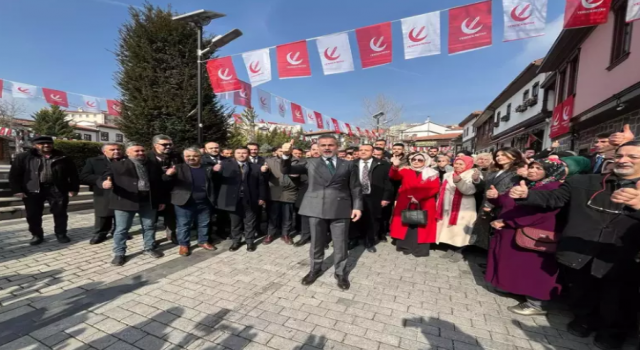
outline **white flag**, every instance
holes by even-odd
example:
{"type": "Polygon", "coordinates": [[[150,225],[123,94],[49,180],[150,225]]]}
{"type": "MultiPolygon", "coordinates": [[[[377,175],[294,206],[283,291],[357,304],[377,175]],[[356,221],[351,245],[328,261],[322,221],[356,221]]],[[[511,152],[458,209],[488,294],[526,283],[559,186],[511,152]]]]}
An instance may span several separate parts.
{"type": "Polygon", "coordinates": [[[349,72],[354,70],[354,65],[349,40],[347,32],[338,34],[321,37],[316,40],[318,49],[320,56],[323,69],[325,75],[349,72]]]}
{"type": "Polygon", "coordinates": [[[305,109],[306,120],[308,124],[317,125],[316,119],[315,116],[314,111],[306,108],[305,109]]]}
{"type": "Polygon", "coordinates": [[[340,130],[344,133],[347,133],[347,135],[349,131],[346,125],[347,124],[341,121],[339,121],[340,130]]]}
{"type": "Polygon", "coordinates": [[[97,97],[82,95],[83,102],[83,106],[82,107],[85,111],[92,112],[100,112],[100,107],[99,102],[97,97]]]}
{"type": "Polygon", "coordinates": [[[628,5],[626,17],[626,22],[630,22],[638,20],[640,20],[640,1],[638,0],[629,0],[628,5]]]}
{"type": "Polygon", "coordinates": [[[417,16],[401,19],[404,44],[405,59],[411,59],[425,56],[441,54],[440,16],[440,12],[433,12],[417,16]]]}
{"type": "Polygon", "coordinates": [[[271,114],[271,102],[272,98],[271,93],[264,91],[260,89],[257,89],[258,93],[259,103],[261,110],[262,110],[267,113],[271,114]]]}
{"type": "Polygon", "coordinates": [[[37,87],[32,85],[24,84],[16,82],[12,82],[12,94],[13,98],[31,98],[35,97],[36,93],[37,87]]]}
{"type": "Polygon", "coordinates": [[[281,97],[277,96],[275,96],[275,98],[278,110],[278,114],[282,117],[284,118],[286,114],[287,110],[287,103],[288,101],[281,97]]]}
{"type": "Polygon", "coordinates": [[[256,86],[268,82],[272,79],[271,66],[269,48],[245,53],[242,55],[249,77],[252,86],[256,86]]]}
{"type": "Polygon", "coordinates": [[[504,37],[503,41],[510,41],[530,38],[544,35],[546,24],[548,0],[503,0],[504,22],[504,37]]]}

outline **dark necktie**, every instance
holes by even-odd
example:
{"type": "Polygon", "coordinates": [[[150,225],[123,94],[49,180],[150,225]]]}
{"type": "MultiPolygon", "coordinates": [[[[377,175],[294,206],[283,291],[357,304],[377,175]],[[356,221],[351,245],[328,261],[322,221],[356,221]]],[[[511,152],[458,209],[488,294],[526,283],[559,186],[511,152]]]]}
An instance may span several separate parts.
{"type": "Polygon", "coordinates": [[[243,181],[245,178],[245,165],[243,162],[241,165],[240,163],[240,168],[241,174],[243,181]]]}
{"type": "Polygon", "coordinates": [[[336,171],[335,165],[333,163],[333,158],[327,158],[325,159],[328,167],[331,174],[332,175],[334,175],[336,171]]]}
{"type": "Polygon", "coordinates": [[[595,174],[601,173],[601,168],[605,157],[598,155],[594,166],[593,173],[597,173],[595,174]]]}
{"type": "Polygon", "coordinates": [[[361,176],[362,182],[361,180],[362,186],[362,190],[364,194],[369,194],[370,192],[370,187],[369,168],[368,161],[364,161],[364,164],[362,168],[362,172],[361,176]]]}

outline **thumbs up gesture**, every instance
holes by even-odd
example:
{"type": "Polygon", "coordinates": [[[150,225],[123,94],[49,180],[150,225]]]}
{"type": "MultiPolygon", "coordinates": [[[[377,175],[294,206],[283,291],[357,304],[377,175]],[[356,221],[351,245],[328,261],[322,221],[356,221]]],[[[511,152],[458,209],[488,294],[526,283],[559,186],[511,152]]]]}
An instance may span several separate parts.
{"type": "Polygon", "coordinates": [[[499,193],[495,187],[496,186],[491,185],[489,190],[486,193],[486,198],[491,199],[493,199],[498,198],[499,194],[499,193]]]}
{"type": "Polygon", "coordinates": [[[102,184],[103,189],[112,189],[113,185],[110,177],[107,177],[107,178],[102,184]]]}
{"type": "Polygon", "coordinates": [[[218,172],[220,171],[222,167],[221,163],[219,163],[213,166],[213,171],[218,172]]]}
{"type": "Polygon", "coordinates": [[[518,199],[523,198],[527,198],[528,196],[528,188],[524,180],[522,181],[521,181],[519,185],[515,186],[511,189],[509,194],[511,198],[518,199]]]}
{"type": "Polygon", "coordinates": [[[481,174],[479,170],[476,168],[473,169],[472,179],[474,182],[479,180],[481,174]]]}
{"type": "Polygon", "coordinates": [[[629,124],[625,124],[622,132],[615,133],[611,135],[609,139],[609,143],[614,146],[619,146],[627,142],[632,141],[633,141],[635,137],[633,133],[631,131],[629,124]]]}
{"type": "Polygon", "coordinates": [[[460,175],[454,172],[452,176],[453,182],[456,183],[460,182],[462,178],[461,177],[460,175]]]}
{"type": "Polygon", "coordinates": [[[265,173],[269,171],[269,168],[267,164],[265,163],[261,168],[261,172],[265,173]]]}
{"type": "Polygon", "coordinates": [[[283,154],[288,155],[286,156],[290,155],[294,144],[295,139],[290,139],[292,140],[288,143],[283,144],[282,148],[283,154]]]}
{"type": "Polygon", "coordinates": [[[175,175],[177,172],[175,168],[175,165],[167,169],[166,174],[166,175],[171,176],[175,175]]]}
{"type": "Polygon", "coordinates": [[[635,188],[623,188],[616,191],[612,195],[611,199],[614,203],[623,204],[632,208],[636,210],[640,210],[640,181],[636,183],[635,188]]]}

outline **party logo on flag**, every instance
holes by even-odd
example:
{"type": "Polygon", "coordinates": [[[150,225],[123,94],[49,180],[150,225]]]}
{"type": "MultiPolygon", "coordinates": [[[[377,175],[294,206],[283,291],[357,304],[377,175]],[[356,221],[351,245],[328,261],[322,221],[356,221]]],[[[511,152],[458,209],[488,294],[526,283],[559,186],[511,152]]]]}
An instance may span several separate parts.
{"type": "Polygon", "coordinates": [[[292,118],[293,122],[298,123],[305,124],[305,119],[301,106],[292,102],[291,105],[292,118]]]}
{"type": "Polygon", "coordinates": [[[243,106],[247,108],[252,108],[251,101],[251,95],[252,89],[251,84],[247,83],[243,81],[240,81],[241,85],[241,90],[234,92],[234,104],[239,106],[243,106]]]}
{"type": "Polygon", "coordinates": [[[346,129],[347,127],[347,131],[349,135],[349,136],[353,136],[353,133],[351,127],[349,123],[345,123],[346,129]]]}
{"type": "Polygon", "coordinates": [[[547,8],[548,0],[503,0],[504,18],[504,41],[510,41],[540,36],[544,34],[546,24],[547,8]]]}
{"type": "Polygon", "coordinates": [[[363,68],[369,68],[390,63],[392,62],[392,31],[390,22],[383,23],[357,29],[356,30],[356,36],[361,58],[361,63],[363,68]]]}
{"type": "Polygon", "coordinates": [[[441,54],[440,23],[440,12],[433,12],[426,14],[402,19],[402,25],[405,59],[411,59],[425,56],[441,54]]]}
{"type": "Polygon", "coordinates": [[[323,129],[323,118],[322,114],[318,112],[314,112],[315,115],[316,125],[319,130],[323,129]]]}
{"type": "Polygon", "coordinates": [[[564,29],[591,26],[603,24],[607,22],[612,0],[566,0],[564,20],[564,29]]]}
{"type": "Polygon", "coordinates": [[[281,97],[277,96],[275,97],[279,115],[284,118],[286,113],[287,109],[286,103],[287,101],[281,97]]]}
{"type": "Polygon", "coordinates": [[[272,80],[271,65],[269,52],[269,48],[246,53],[242,55],[249,77],[252,86],[257,86],[272,80]]]}
{"type": "Polygon", "coordinates": [[[207,61],[207,70],[214,93],[234,92],[242,89],[241,81],[238,79],[235,68],[233,64],[232,58],[230,56],[207,61]]]}
{"type": "Polygon", "coordinates": [[[340,133],[340,128],[339,123],[336,119],[332,118],[330,118],[331,122],[332,122],[334,131],[338,133],[340,133]]]}
{"type": "Polygon", "coordinates": [[[311,70],[306,40],[296,42],[277,46],[276,49],[278,69],[278,74],[281,79],[288,78],[306,77],[311,76],[311,70]]]}
{"type": "Polygon", "coordinates": [[[13,82],[12,87],[12,94],[13,98],[31,98],[35,97],[36,92],[37,88],[36,86],[18,83],[17,82],[13,82]]]}
{"type": "Polygon", "coordinates": [[[306,110],[306,119],[308,124],[312,124],[315,125],[317,124],[314,111],[307,109],[306,110]]]}
{"type": "Polygon", "coordinates": [[[492,24],[491,1],[486,1],[469,5],[459,7],[449,10],[449,54],[459,53],[478,49],[492,45],[492,24]]]}
{"type": "Polygon", "coordinates": [[[349,40],[347,33],[342,33],[338,34],[321,37],[316,40],[318,49],[320,56],[324,74],[326,75],[335,74],[353,71],[354,67],[352,55],[349,40]]]}
{"type": "Polygon", "coordinates": [[[242,124],[242,119],[241,114],[233,114],[234,123],[237,124],[242,124]]]}
{"type": "Polygon", "coordinates": [[[100,110],[99,102],[97,97],[82,95],[83,103],[83,107],[86,111],[95,112],[99,112],[100,110]]]}
{"type": "MultiPolygon", "coordinates": [[[[640,19],[640,0],[629,0],[628,3],[626,18],[626,22],[632,22],[640,19]]],[[[0,85],[1,87],[1,83],[0,81],[0,85]]]]}
{"type": "Polygon", "coordinates": [[[363,134],[363,133],[359,127],[356,127],[356,129],[358,133],[359,136],[362,136],[363,134]]]}
{"type": "Polygon", "coordinates": [[[54,89],[42,88],[43,94],[47,103],[51,105],[56,105],[62,107],[68,108],[69,106],[68,102],[67,93],[63,91],[55,90],[54,89]]]}
{"type": "Polygon", "coordinates": [[[121,116],[122,108],[120,101],[107,99],[107,110],[109,115],[120,117],[121,116]]]}
{"type": "Polygon", "coordinates": [[[258,97],[259,101],[260,109],[265,112],[271,114],[271,102],[272,98],[270,93],[262,90],[261,89],[257,89],[258,93],[258,97]]]}

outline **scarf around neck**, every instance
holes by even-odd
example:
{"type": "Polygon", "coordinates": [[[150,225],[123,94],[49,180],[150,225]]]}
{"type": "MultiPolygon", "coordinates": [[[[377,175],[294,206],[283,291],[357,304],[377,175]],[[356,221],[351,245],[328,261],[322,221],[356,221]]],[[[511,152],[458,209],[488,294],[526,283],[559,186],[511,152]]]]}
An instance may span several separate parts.
{"type": "Polygon", "coordinates": [[[145,165],[148,159],[140,160],[133,158],[129,158],[134,165],[138,178],[138,191],[150,191],[150,186],[149,179],[147,170],[145,165]]]}

